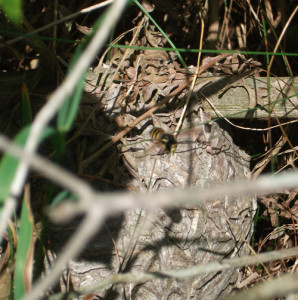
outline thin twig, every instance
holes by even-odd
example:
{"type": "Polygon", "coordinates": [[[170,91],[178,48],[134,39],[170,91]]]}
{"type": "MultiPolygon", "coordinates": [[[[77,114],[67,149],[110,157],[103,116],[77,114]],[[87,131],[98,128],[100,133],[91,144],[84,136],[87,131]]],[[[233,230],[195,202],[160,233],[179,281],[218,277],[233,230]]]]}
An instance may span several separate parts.
{"type": "MultiPolygon", "coordinates": [[[[115,215],[127,209],[133,209],[142,207],[147,209],[164,208],[169,208],[175,206],[190,204],[196,205],[200,204],[209,199],[216,199],[225,196],[233,196],[241,194],[262,194],[287,189],[296,188],[298,185],[298,172],[294,171],[272,176],[260,176],[256,181],[246,180],[217,185],[207,188],[200,189],[196,188],[181,189],[175,189],[168,191],[164,191],[152,194],[133,194],[129,192],[115,193],[98,193],[81,180],[71,173],[52,163],[43,159],[37,154],[26,156],[24,152],[19,147],[7,142],[7,139],[0,138],[0,149],[7,151],[13,156],[21,157],[35,169],[59,185],[78,195],[80,204],[77,202],[72,202],[72,206],[80,205],[80,213],[95,209],[91,206],[100,207],[105,210],[107,216],[115,215]]],[[[74,217],[74,215],[66,217],[74,217]]]]}
{"type": "MultiPolygon", "coordinates": [[[[110,276],[91,286],[86,287],[79,290],[79,292],[83,294],[92,292],[93,291],[105,288],[112,284],[119,283],[139,283],[151,280],[162,278],[169,278],[184,279],[188,277],[195,276],[208,273],[217,272],[225,270],[232,268],[237,268],[242,267],[248,265],[253,265],[281,259],[293,257],[298,255],[298,247],[288,249],[263,253],[253,256],[246,256],[238,258],[230,259],[224,259],[219,262],[215,262],[206,264],[201,264],[193,266],[188,268],[171,270],[166,270],[158,272],[136,272],[132,273],[120,274],[110,276]]],[[[241,299],[246,299],[245,297],[241,299]]]]}
{"type": "MultiPolygon", "coordinates": [[[[177,136],[178,133],[182,126],[183,121],[190,101],[191,96],[192,96],[195,84],[198,77],[198,75],[200,64],[202,52],[200,51],[198,54],[196,70],[191,82],[190,90],[187,96],[181,115],[178,123],[175,129],[175,134],[173,135],[177,136]]],[[[200,12],[201,16],[201,32],[200,36],[199,49],[202,50],[203,44],[203,40],[205,25],[203,11],[200,12]]],[[[207,5],[207,1],[205,4],[207,5]]]]}

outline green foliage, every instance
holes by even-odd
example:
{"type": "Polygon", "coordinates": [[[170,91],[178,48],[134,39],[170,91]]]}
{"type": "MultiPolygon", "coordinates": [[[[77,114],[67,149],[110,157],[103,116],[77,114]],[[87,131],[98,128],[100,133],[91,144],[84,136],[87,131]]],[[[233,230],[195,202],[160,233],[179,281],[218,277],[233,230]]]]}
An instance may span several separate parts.
{"type": "Polygon", "coordinates": [[[22,118],[23,126],[25,126],[29,125],[32,121],[32,111],[31,102],[28,91],[27,87],[23,82],[22,91],[22,118]]]}
{"type": "Polygon", "coordinates": [[[77,200],[77,196],[74,195],[67,190],[65,190],[61,191],[58,195],[56,195],[52,201],[51,206],[55,206],[67,199],[70,200],[75,201],[77,200]]]}
{"type": "Polygon", "coordinates": [[[25,294],[25,292],[30,290],[31,284],[31,278],[32,274],[31,270],[33,257],[34,248],[33,235],[33,225],[34,221],[32,215],[30,203],[29,188],[27,188],[24,196],[21,214],[19,235],[18,236],[18,242],[16,254],[16,258],[14,278],[14,299],[21,299],[25,294]]]}
{"type": "Polygon", "coordinates": [[[22,16],[22,1],[20,0],[0,0],[0,8],[14,24],[19,24],[21,20],[22,16]]]}
{"type": "Polygon", "coordinates": [[[76,88],[72,95],[65,100],[58,114],[57,121],[58,126],[58,130],[62,133],[66,132],[71,129],[73,123],[77,114],[83,90],[84,85],[85,73],[81,76],[79,83],[78,83],[76,88]]]}
{"type": "MultiPolygon", "coordinates": [[[[0,204],[8,197],[10,189],[10,186],[15,175],[15,173],[17,169],[18,163],[18,159],[7,154],[5,154],[2,159],[0,163],[0,204]]],[[[29,125],[28,127],[23,128],[19,134],[18,134],[14,140],[15,143],[20,146],[24,146],[26,142],[30,129],[29,125]]],[[[43,132],[41,139],[41,141],[45,139],[47,137],[55,133],[54,129],[52,128],[46,128],[43,132]]]]}
{"type": "MultiPolygon", "coordinates": [[[[57,119],[57,127],[60,133],[64,133],[71,129],[73,123],[75,119],[79,106],[81,98],[83,91],[86,73],[87,70],[85,70],[80,79],[75,89],[71,95],[65,100],[58,114],[57,119]]],[[[94,31],[100,26],[104,18],[101,15],[92,28],[95,30],[89,35],[87,36],[85,41],[79,45],[70,63],[68,72],[72,72],[73,67],[77,62],[91,39],[94,31]]]]}

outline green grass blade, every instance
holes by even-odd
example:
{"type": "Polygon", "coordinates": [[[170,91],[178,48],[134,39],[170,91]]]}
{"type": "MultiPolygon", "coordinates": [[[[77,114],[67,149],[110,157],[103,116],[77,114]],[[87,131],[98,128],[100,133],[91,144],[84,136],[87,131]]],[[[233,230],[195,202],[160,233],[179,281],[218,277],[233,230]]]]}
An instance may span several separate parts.
{"type": "Polygon", "coordinates": [[[22,118],[23,126],[29,125],[32,121],[32,114],[31,103],[27,87],[25,83],[23,83],[22,88],[22,118]]]}
{"type": "Polygon", "coordinates": [[[83,91],[84,84],[85,80],[85,72],[81,77],[81,78],[73,94],[69,97],[64,102],[58,114],[57,121],[57,125],[59,132],[66,132],[71,129],[72,126],[78,111],[81,98],[83,91]]]}
{"type": "MultiPolygon", "coordinates": [[[[3,204],[4,200],[9,196],[9,192],[11,183],[15,175],[15,173],[17,169],[19,159],[13,157],[8,154],[5,154],[2,159],[0,163],[0,205],[3,204]]],[[[24,146],[26,142],[29,133],[30,127],[26,127],[18,134],[14,140],[15,143],[20,146],[24,146]]],[[[40,142],[46,138],[55,133],[55,130],[52,128],[46,128],[43,132],[40,142]]]]}
{"type": "Polygon", "coordinates": [[[177,50],[174,44],[167,35],[157,23],[145,9],[137,0],[133,0],[133,1],[142,11],[150,20],[157,28],[163,35],[171,46],[171,47],[175,49],[174,51],[175,51],[184,68],[188,67],[187,66],[181,55],[177,50]]]}
{"type": "Polygon", "coordinates": [[[30,291],[31,287],[32,274],[33,256],[34,252],[33,229],[34,222],[30,202],[30,198],[29,185],[27,185],[25,189],[24,197],[23,201],[21,214],[20,225],[17,248],[16,253],[16,257],[14,277],[14,299],[18,300],[22,298],[25,294],[25,293],[30,291]]]}
{"type": "MultiPolygon", "coordinates": [[[[72,95],[65,100],[58,114],[57,119],[57,127],[60,132],[67,132],[71,128],[77,114],[83,90],[86,72],[88,70],[85,70],[81,77],[79,82],[75,90],[72,95]]],[[[73,57],[70,63],[68,72],[71,72],[73,67],[77,61],[81,56],[84,50],[92,37],[93,33],[85,38],[87,39],[82,43],[80,44],[73,57]]],[[[103,19],[104,13],[97,21],[94,26],[94,31],[100,26],[104,18],[103,19]]]]}

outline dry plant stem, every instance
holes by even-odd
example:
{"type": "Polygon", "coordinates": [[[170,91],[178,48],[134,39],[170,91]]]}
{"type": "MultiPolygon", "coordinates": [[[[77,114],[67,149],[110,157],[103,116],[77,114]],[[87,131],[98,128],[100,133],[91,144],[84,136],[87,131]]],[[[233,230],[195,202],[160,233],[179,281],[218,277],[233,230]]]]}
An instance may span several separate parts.
{"type": "MultiPolygon", "coordinates": [[[[228,11],[225,7],[225,15],[222,28],[221,31],[219,40],[221,41],[221,45],[220,48],[223,48],[223,46],[225,42],[226,39],[228,39],[228,28],[231,17],[232,6],[233,4],[233,0],[231,0],[229,6],[228,11]]],[[[228,45],[230,44],[228,40],[228,45]]],[[[231,48],[230,46],[229,49],[231,48]]]]}
{"type": "MultiPolygon", "coordinates": [[[[223,185],[215,185],[210,188],[200,189],[191,188],[182,190],[176,189],[169,191],[155,193],[153,198],[152,194],[134,194],[126,192],[120,193],[97,193],[85,183],[73,174],[50,162],[43,159],[37,154],[27,156],[21,148],[12,144],[5,138],[0,138],[0,149],[7,151],[13,156],[21,157],[36,170],[56,183],[81,197],[79,203],[72,202],[73,207],[80,206],[79,213],[86,212],[90,209],[93,204],[97,207],[101,205],[107,213],[107,215],[114,215],[127,209],[131,209],[143,207],[148,209],[163,208],[169,208],[174,205],[195,204],[200,204],[209,199],[214,199],[223,197],[223,195],[228,196],[232,196],[249,193],[258,194],[270,193],[284,189],[298,188],[298,172],[288,172],[285,174],[273,176],[260,176],[257,180],[253,181],[245,180],[247,181],[230,182],[223,185]]],[[[62,215],[60,221],[64,220],[66,216],[62,215]]],[[[77,214],[73,213],[74,214],[66,217],[73,217],[77,214]]]]}
{"type": "Polygon", "coordinates": [[[295,148],[292,143],[283,127],[283,126],[280,121],[278,117],[277,117],[275,113],[274,113],[276,120],[278,123],[280,127],[280,131],[281,130],[284,137],[295,154],[296,157],[298,157],[298,154],[295,148]]]}
{"type": "MultiPolygon", "coordinates": [[[[241,292],[230,298],[230,300],[241,300],[243,299],[248,300],[252,300],[259,299],[257,300],[268,299],[276,299],[279,297],[283,297],[287,296],[291,294],[296,294],[298,291],[298,284],[297,286],[298,278],[298,272],[294,272],[296,273],[283,275],[278,278],[263,283],[251,288],[245,292],[241,292]]],[[[296,299],[296,297],[292,298],[291,297],[285,299],[296,299]]]]}
{"type": "Polygon", "coordinates": [[[271,149],[270,149],[264,154],[260,157],[265,157],[260,161],[259,161],[253,169],[252,172],[252,178],[257,178],[262,172],[267,165],[280,151],[286,142],[286,139],[284,135],[283,134],[271,149]]]}
{"type": "MultiPolygon", "coordinates": [[[[197,65],[194,76],[193,77],[190,89],[190,91],[187,96],[187,98],[182,111],[180,118],[175,130],[176,134],[174,135],[177,135],[178,131],[181,129],[182,125],[185,115],[187,109],[189,104],[189,102],[193,92],[196,80],[197,80],[199,69],[201,57],[201,52],[199,52],[198,55],[197,61],[197,65]]],[[[200,40],[199,49],[202,50],[202,47],[204,32],[205,25],[204,20],[204,16],[201,16],[201,31],[200,40]]]]}
{"type": "MultiPolygon", "coordinates": [[[[160,207],[172,207],[173,203],[177,204],[199,204],[207,199],[211,199],[227,195],[234,196],[238,194],[249,193],[253,193],[262,194],[288,188],[294,188],[298,186],[298,172],[289,172],[283,175],[271,176],[260,176],[258,180],[254,181],[242,181],[235,183],[229,183],[224,185],[214,186],[209,189],[193,189],[175,190],[161,193],[161,192],[155,194],[153,202],[152,195],[142,195],[126,193],[107,193],[105,194],[97,193],[81,180],[69,172],[42,158],[38,155],[25,156],[24,151],[11,143],[7,139],[2,137],[0,140],[0,149],[7,151],[13,156],[21,157],[29,163],[33,168],[61,186],[68,189],[80,197],[81,203],[73,203],[73,207],[81,205],[79,213],[87,211],[94,202],[96,206],[100,203],[105,207],[109,207],[108,214],[116,214],[126,209],[131,209],[139,207],[155,208],[160,207]]],[[[74,214],[69,217],[76,216],[74,214]]]]}
{"type": "MultiPolygon", "coordinates": [[[[292,13],[283,29],[277,42],[273,50],[273,53],[276,53],[277,50],[281,42],[281,41],[285,34],[286,30],[287,30],[290,23],[294,17],[298,9],[298,4],[295,9],[292,13]]],[[[273,62],[275,55],[272,55],[268,66],[267,74],[267,78],[268,86],[270,86],[269,81],[270,76],[270,72],[273,62]]],[[[269,98],[269,109],[270,107],[270,96],[269,98]]]]}
{"type": "Polygon", "coordinates": [[[204,98],[216,113],[233,127],[245,130],[254,131],[258,131],[263,132],[276,128],[290,124],[297,123],[298,121],[298,120],[294,120],[283,123],[278,122],[280,123],[278,125],[274,125],[266,128],[259,128],[245,127],[238,125],[235,124],[227,118],[221,113],[207,96],[206,96],[201,92],[199,92],[204,98]]]}
{"type": "MultiPolygon", "coordinates": [[[[26,33],[26,35],[20,36],[10,40],[5,44],[10,45],[24,39],[31,35],[33,35],[59,24],[65,22],[74,18],[82,14],[86,14],[95,10],[106,6],[112,3],[113,3],[114,0],[107,0],[107,1],[88,7],[70,15],[51,23],[41,27],[37,29],[30,32],[26,33]]],[[[0,48],[4,47],[5,45],[1,45],[0,44],[0,48]]]]}
{"type": "MultiPolygon", "coordinates": [[[[55,115],[65,99],[70,96],[82,75],[91,63],[99,50],[103,45],[109,33],[119,18],[126,4],[127,0],[116,0],[110,8],[101,26],[95,33],[92,39],[82,54],[72,70],[61,85],[52,93],[47,102],[37,115],[32,125],[24,150],[27,156],[35,152],[38,146],[39,140],[42,132],[49,122],[55,115]]],[[[5,215],[0,215],[0,238],[2,237],[8,220],[11,216],[17,203],[16,199],[18,198],[22,191],[24,183],[28,170],[28,163],[26,162],[20,161],[17,171],[10,188],[10,197],[6,199],[9,210],[5,208],[5,215]]]]}
{"type": "MultiPolygon", "coordinates": [[[[295,9],[292,13],[284,27],[282,32],[276,44],[274,50],[273,48],[273,53],[277,53],[276,52],[287,30],[290,23],[294,17],[298,9],[298,4],[295,9]]],[[[275,55],[273,55],[270,60],[267,73],[267,77],[268,87],[270,86],[269,83],[270,77],[270,72],[273,62],[275,55]]],[[[294,148],[288,137],[285,132],[283,128],[280,124],[280,122],[279,118],[275,115],[275,117],[280,126],[280,128],[282,131],[289,144],[292,149],[294,148]]],[[[272,110],[271,106],[270,93],[268,93],[268,97],[269,103],[268,101],[270,111],[272,110]]],[[[297,157],[297,153],[295,150],[295,154],[297,157]]]]}
{"type": "MultiPolygon", "coordinates": [[[[188,268],[171,270],[166,270],[158,272],[138,272],[122,274],[113,275],[104,279],[96,284],[86,288],[82,288],[79,292],[83,294],[92,292],[93,291],[105,288],[112,284],[119,283],[141,283],[150,280],[161,278],[170,278],[183,279],[189,277],[213,272],[217,272],[232,268],[237,268],[249,265],[253,265],[286,258],[294,257],[298,255],[298,247],[288,249],[263,253],[259,254],[255,256],[246,256],[238,258],[228,259],[224,259],[219,262],[215,262],[206,264],[202,264],[194,266],[188,268]]],[[[258,297],[253,299],[259,299],[258,297]]],[[[244,297],[243,299],[248,299],[244,297]]]]}
{"type": "MultiPolygon", "coordinates": [[[[273,50],[273,53],[277,53],[276,52],[287,30],[290,23],[294,17],[298,9],[298,4],[295,9],[292,13],[284,27],[282,32],[281,33],[277,42],[273,50]]],[[[267,77],[269,78],[270,74],[271,66],[272,68],[273,61],[275,57],[275,55],[272,55],[270,60],[267,73],[267,77]]]]}
{"type": "Polygon", "coordinates": [[[255,19],[255,20],[259,22],[259,19],[256,12],[254,10],[250,2],[250,0],[246,0],[247,4],[248,4],[249,8],[255,19]]]}
{"type": "MultiPolygon", "coordinates": [[[[129,57],[135,50],[127,48],[122,58],[117,67],[111,80],[111,84],[113,83],[115,78],[123,64],[123,63],[127,57],[129,57]]],[[[140,21],[138,25],[131,41],[129,45],[129,46],[133,46],[133,45],[138,37],[147,17],[143,17],[141,21],[140,21]]]]}
{"type": "MultiPolygon", "coordinates": [[[[136,119],[118,134],[111,139],[111,140],[90,156],[82,162],[79,168],[79,173],[82,173],[87,166],[91,163],[105,151],[111,147],[122,138],[131,130],[138,124],[143,120],[150,116],[152,114],[159,108],[168,102],[172,98],[177,95],[181,92],[188,87],[192,79],[190,76],[189,80],[184,83],[178,87],[171,93],[158,103],[142,115],[136,119]]],[[[203,66],[199,69],[198,74],[199,75],[214,65],[219,61],[229,56],[229,54],[227,53],[219,56],[207,64],[203,66]]]]}
{"type": "MultiPolygon", "coordinates": [[[[201,189],[190,188],[182,190],[176,189],[169,191],[165,191],[152,194],[133,194],[128,192],[118,193],[97,193],[84,182],[71,173],[52,163],[43,159],[37,154],[27,156],[21,148],[12,144],[2,137],[0,140],[0,149],[7,151],[13,156],[22,158],[35,169],[54,182],[63,187],[68,189],[79,196],[79,202],[71,202],[72,209],[68,215],[64,213],[59,220],[59,209],[56,210],[57,216],[56,221],[62,221],[66,218],[74,217],[79,213],[87,212],[94,207],[99,207],[106,212],[106,216],[115,215],[127,209],[144,208],[150,209],[161,208],[171,208],[175,203],[175,206],[189,204],[196,205],[201,204],[208,199],[213,199],[220,198],[224,196],[232,196],[249,193],[260,195],[266,193],[278,192],[283,189],[298,188],[298,172],[288,172],[282,175],[268,176],[261,176],[255,181],[250,180],[226,183],[225,185],[215,185],[209,188],[201,189]]],[[[55,212],[53,212],[52,216],[55,216],[55,212]]]]}
{"type": "Polygon", "coordinates": [[[207,6],[208,14],[208,21],[209,25],[208,27],[206,40],[211,42],[214,43],[217,41],[218,32],[220,27],[219,16],[219,1],[215,0],[210,0],[205,2],[205,9],[207,5],[208,7],[207,6]]]}
{"type": "MultiPolygon", "coordinates": [[[[200,189],[190,188],[182,190],[178,189],[175,189],[167,191],[162,191],[152,194],[134,194],[126,192],[120,193],[104,193],[106,194],[97,193],[95,197],[91,200],[95,207],[103,207],[107,214],[111,215],[115,215],[127,209],[142,208],[150,209],[163,208],[169,208],[174,206],[185,205],[199,205],[208,199],[215,199],[225,197],[247,194],[262,194],[266,193],[279,192],[283,189],[290,188],[297,188],[298,184],[298,172],[287,172],[286,174],[271,176],[261,176],[255,181],[249,181],[249,180],[234,182],[230,182],[223,185],[215,185],[209,188],[200,189]]],[[[94,209],[91,207],[85,207],[85,210],[94,209]]]]}

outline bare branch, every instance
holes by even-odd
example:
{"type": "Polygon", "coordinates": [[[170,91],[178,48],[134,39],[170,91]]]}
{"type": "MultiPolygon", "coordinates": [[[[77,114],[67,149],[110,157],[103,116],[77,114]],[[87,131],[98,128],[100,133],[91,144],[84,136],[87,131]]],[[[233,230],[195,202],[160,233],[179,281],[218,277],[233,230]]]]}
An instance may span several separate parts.
{"type": "MultiPolygon", "coordinates": [[[[293,257],[298,255],[298,247],[277,251],[273,251],[252,256],[247,256],[238,258],[230,259],[223,259],[222,261],[205,264],[196,265],[188,268],[171,270],[166,270],[159,272],[137,272],[113,275],[104,279],[96,284],[83,288],[79,292],[83,294],[102,289],[107,287],[112,284],[119,283],[141,283],[146,281],[155,279],[160,278],[171,278],[180,279],[207,273],[216,272],[222,271],[227,269],[234,268],[243,267],[247,265],[252,265],[282,259],[293,257]]],[[[244,297],[240,299],[248,299],[244,297]]],[[[259,299],[258,297],[253,299],[259,299]]],[[[273,293],[272,297],[275,295],[273,293]]]]}

